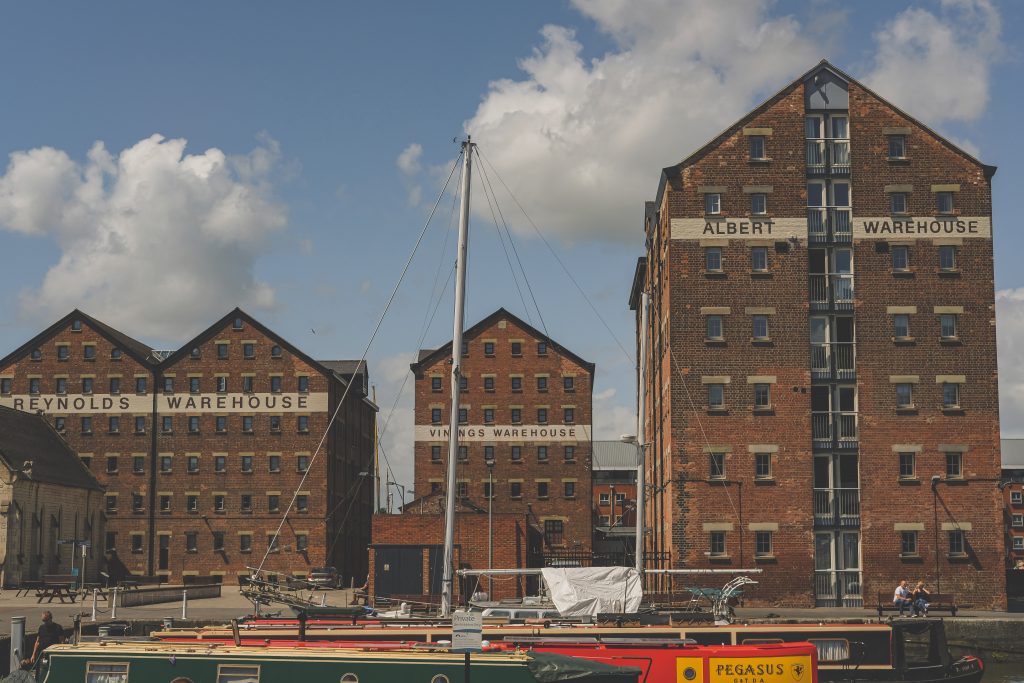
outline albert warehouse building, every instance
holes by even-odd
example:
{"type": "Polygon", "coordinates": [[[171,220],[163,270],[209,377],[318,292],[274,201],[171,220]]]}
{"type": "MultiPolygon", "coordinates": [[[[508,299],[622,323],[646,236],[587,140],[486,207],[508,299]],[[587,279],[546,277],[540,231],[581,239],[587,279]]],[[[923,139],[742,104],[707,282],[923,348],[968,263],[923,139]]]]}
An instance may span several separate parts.
{"type": "Polygon", "coordinates": [[[822,62],[673,167],[663,169],[656,197],[645,211],[646,255],[639,261],[631,297],[639,334],[647,339],[645,426],[647,491],[645,552],[647,568],[760,568],[759,585],[746,592],[751,601],[792,606],[857,606],[889,601],[899,579],[919,580],[978,608],[1005,608],[1004,539],[1000,492],[1000,453],[994,300],[991,180],[996,171],[828,63],[822,62]]]}
{"type": "Polygon", "coordinates": [[[365,363],[315,360],[242,311],[236,308],[175,351],[157,351],[76,309],[0,361],[0,406],[44,414],[106,491],[103,503],[104,539],[91,550],[100,561],[111,550],[131,572],[179,581],[188,576],[219,576],[231,582],[268,556],[264,569],[302,576],[317,566],[334,565],[347,583],[365,581],[373,497],[373,459],[376,407],[368,398],[365,363]],[[335,410],[338,416],[317,456],[316,451],[335,410]],[[274,534],[294,497],[294,504],[277,540],[274,534]]]}

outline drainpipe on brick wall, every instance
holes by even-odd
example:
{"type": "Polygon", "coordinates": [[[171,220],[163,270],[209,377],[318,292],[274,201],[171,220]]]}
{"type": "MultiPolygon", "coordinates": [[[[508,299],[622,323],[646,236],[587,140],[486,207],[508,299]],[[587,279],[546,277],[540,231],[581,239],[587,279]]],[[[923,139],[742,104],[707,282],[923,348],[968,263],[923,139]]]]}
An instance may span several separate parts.
{"type": "Polygon", "coordinates": [[[147,576],[154,576],[154,560],[155,522],[157,467],[158,403],[157,394],[162,374],[156,370],[153,374],[151,429],[150,471],[149,480],[149,503],[147,513],[148,521],[147,548],[147,576]]]}

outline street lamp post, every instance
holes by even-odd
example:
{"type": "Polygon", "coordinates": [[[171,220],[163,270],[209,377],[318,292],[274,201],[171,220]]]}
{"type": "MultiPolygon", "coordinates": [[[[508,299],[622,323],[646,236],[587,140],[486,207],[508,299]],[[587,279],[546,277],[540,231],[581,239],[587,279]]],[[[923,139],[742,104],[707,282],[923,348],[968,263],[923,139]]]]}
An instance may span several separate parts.
{"type": "Polygon", "coordinates": [[[639,441],[635,435],[621,435],[620,440],[624,443],[633,444],[637,450],[636,513],[635,558],[635,568],[643,581],[644,563],[643,556],[644,552],[645,494],[645,444],[639,441]]]}
{"type": "MultiPolygon", "coordinates": [[[[493,489],[493,472],[494,460],[492,459],[487,461],[488,473],[488,569],[493,569],[493,500],[494,496],[493,489]]],[[[489,573],[488,578],[488,599],[493,601],[493,578],[489,573]]]]}

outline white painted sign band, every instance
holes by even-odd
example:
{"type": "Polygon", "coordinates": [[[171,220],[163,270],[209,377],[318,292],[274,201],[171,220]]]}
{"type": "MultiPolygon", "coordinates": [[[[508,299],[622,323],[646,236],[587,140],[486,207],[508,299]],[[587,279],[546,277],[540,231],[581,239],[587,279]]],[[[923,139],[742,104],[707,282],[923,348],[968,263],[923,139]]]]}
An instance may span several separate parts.
{"type": "MultiPolygon", "coordinates": [[[[896,218],[891,217],[851,217],[852,239],[885,239],[898,238],[937,239],[954,237],[977,238],[992,238],[990,217],[916,217],[896,218]]],[[[774,239],[783,240],[794,238],[804,240],[808,239],[807,218],[772,218],[738,217],[729,219],[673,218],[670,222],[672,239],[774,239]]]]}
{"type": "MultiPolygon", "coordinates": [[[[585,442],[591,440],[591,425],[464,425],[459,428],[459,441],[464,442],[519,442],[532,441],[555,442],[585,442]]],[[[445,425],[417,425],[415,429],[415,440],[419,442],[446,442],[449,437],[449,427],[445,425]]]]}
{"type": "MultiPolygon", "coordinates": [[[[157,410],[162,414],[213,412],[222,413],[269,413],[326,412],[328,405],[328,395],[325,391],[311,394],[287,393],[168,394],[157,394],[157,410]]],[[[0,397],[0,405],[20,410],[32,412],[40,411],[51,414],[69,413],[88,414],[121,413],[151,413],[153,409],[153,396],[132,394],[119,395],[101,394],[84,395],[16,395],[0,397]]]]}
{"type": "Polygon", "coordinates": [[[672,239],[705,239],[716,238],[739,239],[775,239],[784,240],[792,237],[807,239],[807,219],[782,217],[774,218],[738,217],[729,219],[681,218],[672,218],[670,225],[672,239]]]}
{"type": "Polygon", "coordinates": [[[987,217],[927,217],[898,219],[890,217],[862,218],[856,216],[853,220],[853,239],[882,239],[903,238],[926,239],[957,237],[972,238],[991,238],[991,220],[987,217]]]}

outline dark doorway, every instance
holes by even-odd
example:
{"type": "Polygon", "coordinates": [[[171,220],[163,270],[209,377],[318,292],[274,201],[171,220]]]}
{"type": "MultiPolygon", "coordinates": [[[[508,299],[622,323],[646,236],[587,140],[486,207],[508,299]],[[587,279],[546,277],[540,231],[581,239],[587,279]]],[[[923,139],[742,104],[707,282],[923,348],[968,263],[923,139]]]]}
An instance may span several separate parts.
{"type": "Polygon", "coordinates": [[[159,570],[165,570],[169,569],[169,554],[170,536],[166,535],[159,536],[159,570]]]}
{"type": "Polygon", "coordinates": [[[380,597],[388,597],[394,595],[423,595],[422,546],[406,547],[378,547],[375,551],[375,596],[380,597]]]}

